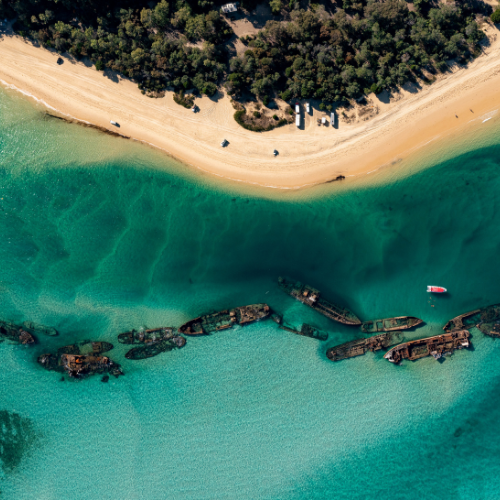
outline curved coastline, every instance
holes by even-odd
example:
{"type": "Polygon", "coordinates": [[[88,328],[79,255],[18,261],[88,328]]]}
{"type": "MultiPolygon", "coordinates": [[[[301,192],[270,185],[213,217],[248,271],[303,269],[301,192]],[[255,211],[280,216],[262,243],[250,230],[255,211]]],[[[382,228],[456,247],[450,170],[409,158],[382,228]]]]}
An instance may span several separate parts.
{"type": "Polygon", "coordinates": [[[362,178],[425,149],[428,144],[462,133],[488,120],[500,106],[500,97],[496,92],[500,75],[500,41],[496,28],[488,25],[486,30],[490,44],[482,55],[466,68],[454,71],[415,93],[402,91],[392,103],[380,104],[381,112],[367,121],[351,125],[341,124],[338,129],[315,126],[315,117],[308,116],[303,130],[297,130],[295,126],[284,127],[264,134],[256,134],[243,129],[233,120],[233,109],[227,96],[219,97],[218,102],[206,97],[196,100],[202,112],[195,114],[175,104],[170,93],[164,99],[152,99],[142,95],[134,82],[111,75],[107,77],[82,63],[67,60],[60,66],[56,64],[57,54],[45,49],[34,47],[17,36],[4,35],[0,42],[1,54],[0,83],[33,99],[64,119],[147,144],[196,169],[235,182],[266,188],[293,190],[331,182],[341,175],[347,178],[362,178]],[[229,139],[229,147],[222,149],[219,144],[222,138],[229,139]],[[110,119],[120,123],[119,130],[113,130],[110,119]],[[276,159],[268,152],[278,148],[280,154],[276,159]]]}

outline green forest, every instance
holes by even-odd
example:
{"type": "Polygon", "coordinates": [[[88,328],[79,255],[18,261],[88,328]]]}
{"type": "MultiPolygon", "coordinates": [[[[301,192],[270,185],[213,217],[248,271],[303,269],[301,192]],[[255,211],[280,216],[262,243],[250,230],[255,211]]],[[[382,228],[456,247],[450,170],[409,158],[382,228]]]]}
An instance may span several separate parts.
{"type": "Polygon", "coordinates": [[[235,34],[220,12],[220,5],[208,0],[149,1],[135,0],[0,0],[0,18],[16,18],[15,31],[39,44],[77,58],[89,58],[98,70],[110,69],[133,79],[146,94],[160,97],[168,86],[178,91],[191,89],[211,97],[222,84],[234,98],[260,98],[265,104],[277,96],[287,101],[295,98],[317,98],[324,103],[345,102],[364,94],[399,87],[407,81],[425,77],[422,70],[432,73],[446,69],[446,60],[453,59],[463,63],[480,53],[478,43],[484,35],[476,21],[478,14],[491,15],[491,7],[478,0],[457,0],[450,3],[416,0],[411,4],[401,0],[344,0],[339,3],[313,4],[290,1],[287,6],[279,0],[271,0],[270,5],[277,19],[270,20],[258,34],[241,40],[248,46],[243,55],[232,58],[228,43],[235,34]]]}

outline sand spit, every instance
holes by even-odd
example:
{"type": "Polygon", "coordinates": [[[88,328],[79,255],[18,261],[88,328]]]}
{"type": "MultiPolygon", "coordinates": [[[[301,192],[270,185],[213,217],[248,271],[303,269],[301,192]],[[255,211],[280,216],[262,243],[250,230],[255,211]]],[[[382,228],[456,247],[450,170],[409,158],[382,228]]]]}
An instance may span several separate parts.
{"type": "Polygon", "coordinates": [[[200,111],[196,114],[174,103],[171,92],[161,99],[153,99],[142,95],[136,84],[109,72],[100,72],[82,63],[67,59],[60,66],[56,62],[59,56],[54,52],[33,46],[19,37],[5,32],[0,40],[0,80],[5,86],[17,89],[66,119],[81,122],[126,138],[136,139],[161,149],[185,163],[224,178],[264,186],[289,189],[335,180],[339,176],[351,177],[372,173],[384,165],[394,164],[396,169],[398,160],[435,140],[483,122],[500,106],[500,39],[496,27],[486,24],[483,28],[487,34],[489,42],[482,55],[464,69],[455,68],[431,85],[425,85],[418,92],[409,86],[390,99],[368,96],[374,112],[365,114],[359,112],[340,119],[335,126],[317,126],[316,119],[325,115],[314,108],[310,116],[303,111],[302,127],[290,125],[265,133],[254,133],[241,128],[233,119],[234,110],[228,97],[221,93],[216,99],[204,97],[196,101],[200,111]],[[230,144],[224,149],[219,145],[226,138],[230,144]],[[110,124],[111,119],[120,124],[119,128],[110,124]],[[273,156],[273,149],[280,151],[278,157],[273,156]]]}

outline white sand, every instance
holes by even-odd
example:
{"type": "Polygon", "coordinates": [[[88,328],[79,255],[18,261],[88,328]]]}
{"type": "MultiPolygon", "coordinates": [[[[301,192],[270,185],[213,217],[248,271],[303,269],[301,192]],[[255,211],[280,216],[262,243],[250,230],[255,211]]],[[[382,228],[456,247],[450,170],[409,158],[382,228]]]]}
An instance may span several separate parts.
{"type": "Polygon", "coordinates": [[[470,126],[470,121],[494,109],[500,108],[500,40],[495,26],[483,25],[491,42],[485,53],[463,69],[458,69],[416,92],[403,91],[388,103],[381,102],[374,96],[369,96],[379,113],[366,120],[359,118],[350,123],[340,122],[338,128],[316,126],[316,118],[324,115],[316,110],[313,116],[306,116],[303,129],[297,129],[294,124],[264,133],[254,133],[241,128],[233,119],[234,109],[226,95],[216,101],[206,97],[196,100],[201,112],[195,114],[173,102],[171,93],[160,99],[152,99],[141,94],[136,84],[125,79],[111,79],[94,69],[68,59],[61,65],[57,65],[57,53],[35,47],[16,36],[4,35],[0,41],[0,79],[62,113],[152,144],[163,149],[183,162],[224,177],[267,186],[290,188],[328,181],[338,176],[362,175],[408,155],[438,137],[442,138],[470,126]],[[222,149],[220,144],[223,139],[230,141],[228,147],[222,149]],[[110,124],[111,119],[121,125],[118,130],[110,124]],[[279,150],[279,156],[273,157],[273,149],[279,150]]]}

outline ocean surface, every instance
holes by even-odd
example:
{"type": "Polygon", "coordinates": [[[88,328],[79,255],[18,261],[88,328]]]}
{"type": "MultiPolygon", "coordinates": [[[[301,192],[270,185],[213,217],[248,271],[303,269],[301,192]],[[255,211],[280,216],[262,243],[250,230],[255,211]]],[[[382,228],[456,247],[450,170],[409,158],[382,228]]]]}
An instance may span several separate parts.
{"type": "Polygon", "coordinates": [[[473,349],[458,352],[441,363],[430,358],[395,366],[383,359],[383,351],[333,364],[324,355],[328,347],[360,336],[357,330],[330,321],[279,291],[276,278],[281,274],[309,283],[365,320],[400,315],[414,315],[424,319],[426,325],[405,335],[410,339],[437,334],[449,318],[477,307],[500,302],[500,173],[499,120],[480,121],[467,138],[455,139],[363,180],[331,184],[297,192],[270,192],[227,183],[183,167],[154,149],[50,117],[11,91],[1,91],[0,104],[0,318],[20,323],[28,319],[58,328],[59,337],[41,337],[34,348],[0,343],[0,497],[10,500],[319,499],[498,499],[500,488],[500,343],[477,333],[472,339],[473,349]],[[296,327],[305,322],[329,332],[329,341],[321,342],[279,330],[271,320],[187,341],[186,347],[143,361],[127,361],[115,335],[136,326],[178,325],[202,312],[265,301],[296,327]],[[109,356],[121,364],[126,375],[104,384],[99,376],[77,382],[43,370],[36,362],[38,355],[86,338],[116,343],[109,356]],[[428,284],[448,287],[447,296],[429,296],[425,291],[428,284]]]}

